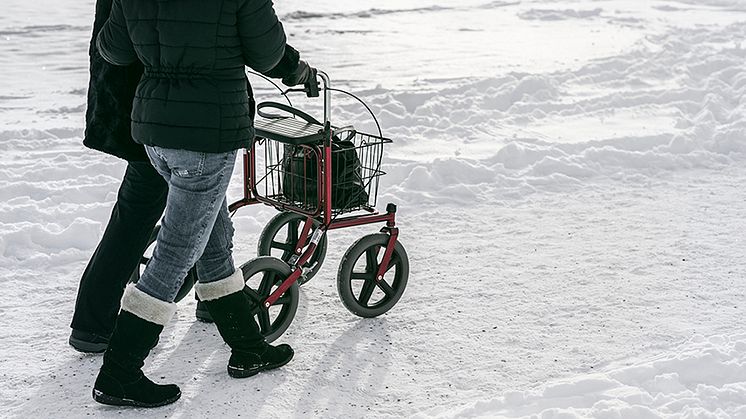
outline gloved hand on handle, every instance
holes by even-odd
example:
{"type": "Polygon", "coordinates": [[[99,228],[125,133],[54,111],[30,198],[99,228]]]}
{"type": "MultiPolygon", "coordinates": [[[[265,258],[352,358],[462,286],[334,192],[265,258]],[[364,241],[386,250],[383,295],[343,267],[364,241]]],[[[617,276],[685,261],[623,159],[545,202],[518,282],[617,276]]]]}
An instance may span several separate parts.
{"type": "Polygon", "coordinates": [[[309,96],[314,97],[318,96],[318,84],[316,80],[317,70],[304,61],[300,59],[300,54],[291,45],[286,45],[284,55],[280,62],[272,69],[264,74],[269,77],[276,78],[280,78],[284,84],[291,87],[304,84],[309,96]]]}
{"type": "Polygon", "coordinates": [[[297,67],[294,71],[282,78],[282,83],[288,86],[307,85],[312,83],[316,83],[317,70],[309,65],[303,60],[299,60],[297,67]]]}

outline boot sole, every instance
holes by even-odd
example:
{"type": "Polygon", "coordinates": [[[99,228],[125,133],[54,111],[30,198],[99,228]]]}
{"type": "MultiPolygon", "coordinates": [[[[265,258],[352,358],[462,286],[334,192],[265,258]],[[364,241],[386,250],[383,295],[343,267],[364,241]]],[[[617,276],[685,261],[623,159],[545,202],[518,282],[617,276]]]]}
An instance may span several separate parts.
{"type": "Polygon", "coordinates": [[[74,349],[79,352],[93,354],[99,354],[105,352],[108,347],[108,343],[94,343],[70,337],[69,340],[69,345],[74,349]]]}
{"type": "Polygon", "coordinates": [[[281,363],[268,365],[254,369],[248,370],[232,367],[228,364],[227,370],[229,375],[233,378],[247,378],[256,375],[261,372],[279,368],[287,364],[292,360],[293,356],[281,363]]]}
{"type": "Polygon", "coordinates": [[[154,403],[147,403],[134,400],[107,395],[99,390],[93,389],[92,394],[95,401],[102,404],[116,406],[144,407],[148,408],[164,406],[172,403],[178,400],[181,396],[181,392],[170,398],[154,403]]]}
{"type": "MultiPolygon", "coordinates": [[[[101,354],[105,352],[108,348],[108,343],[93,343],[86,341],[77,339],[70,337],[69,341],[69,345],[74,349],[79,352],[89,354],[101,354]]],[[[159,343],[159,340],[157,339],[151,350],[159,343]]]]}

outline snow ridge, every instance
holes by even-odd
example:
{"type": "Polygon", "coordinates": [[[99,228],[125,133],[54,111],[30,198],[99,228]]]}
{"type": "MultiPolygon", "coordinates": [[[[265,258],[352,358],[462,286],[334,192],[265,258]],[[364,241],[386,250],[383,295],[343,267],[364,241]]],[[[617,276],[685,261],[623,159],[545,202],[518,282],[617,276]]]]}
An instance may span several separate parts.
{"type": "MultiPolygon", "coordinates": [[[[577,70],[544,75],[514,74],[499,78],[472,81],[459,87],[426,93],[371,92],[372,101],[379,110],[382,125],[389,128],[385,134],[398,142],[385,168],[390,174],[384,181],[388,194],[418,202],[446,203],[490,197],[523,197],[537,189],[561,190],[578,182],[601,177],[645,181],[666,172],[696,168],[720,168],[742,161],[746,156],[746,70],[743,65],[746,54],[744,25],[733,25],[722,30],[692,29],[650,39],[633,51],[621,56],[598,60],[577,70]],[[441,149],[439,141],[454,150],[453,157],[429,156],[428,149],[441,149]]],[[[366,116],[349,107],[349,120],[368,120],[366,116]]]]}
{"type": "Polygon", "coordinates": [[[563,10],[543,9],[531,9],[525,12],[519,14],[519,18],[526,20],[533,20],[554,21],[572,19],[585,19],[600,16],[603,9],[597,8],[590,10],[581,10],[567,9],[563,10]]]}
{"type": "Polygon", "coordinates": [[[360,10],[351,12],[336,12],[332,13],[318,12],[311,12],[303,10],[297,10],[287,13],[282,16],[282,21],[299,20],[324,19],[345,19],[370,18],[384,15],[414,13],[428,14],[427,13],[459,10],[488,9],[493,9],[516,5],[521,2],[511,1],[494,0],[494,1],[473,5],[466,5],[460,4],[456,6],[431,5],[412,8],[382,8],[376,7],[364,10],[360,10]]]}
{"type": "Polygon", "coordinates": [[[452,10],[452,8],[433,5],[433,6],[409,9],[382,9],[376,8],[348,13],[325,13],[311,12],[299,10],[286,14],[282,17],[282,21],[318,19],[320,18],[331,19],[362,18],[369,18],[381,15],[397,14],[404,13],[420,13],[452,10]]]}

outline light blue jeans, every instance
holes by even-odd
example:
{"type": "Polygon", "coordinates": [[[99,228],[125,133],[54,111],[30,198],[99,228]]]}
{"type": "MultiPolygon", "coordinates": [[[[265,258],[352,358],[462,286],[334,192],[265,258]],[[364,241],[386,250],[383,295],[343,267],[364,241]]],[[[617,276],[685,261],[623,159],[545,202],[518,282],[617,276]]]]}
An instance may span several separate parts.
{"type": "Polygon", "coordinates": [[[173,302],[189,269],[195,265],[200,282],[213,282],[227,277],[235,272],[232,254],[232,238],[234,230],[227,208],[226,192],[235,163],[236,151],[221,153],[208,153],[146,146],[147,155],[156,170],[168,183],[167,203],[153,255],[136,285],[138,289],[162,301],[173,302]]]}

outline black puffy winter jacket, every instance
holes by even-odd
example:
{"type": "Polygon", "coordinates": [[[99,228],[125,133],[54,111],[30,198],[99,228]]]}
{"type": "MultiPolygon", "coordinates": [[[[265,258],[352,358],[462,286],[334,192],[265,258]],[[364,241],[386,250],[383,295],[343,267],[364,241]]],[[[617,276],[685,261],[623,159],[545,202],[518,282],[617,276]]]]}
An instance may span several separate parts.
{"type": "MultiPolygon", "coordinates": [[[[144,72],[136,91],[132,112],[132,136],[137,142],[147,145],[207,152],[222,152],[249,146],[254,134],[244,65],[264,74],[276,68],[286,54],[286,36],[275,14],[271,0],[114,0],[110,17],[99,34],[97,46],[103,58],[115,65],[128,65],[139,60],[144,66],[144,72]]],[[[298,55],[288,47],[288,52],[293,52],[296,66],[298,55]]]]}
{"type": "Polygon", "coordinates": [[[142,74],[142,64],[138,61],[128,66],[114,66],[101,57],[95,44],[97,36],[110,14],[112,0],[97,0],[93,30],[89,51],[90,65],[90,75],[87,99],[85,134],[83,144],[88,147],[131,161],[147,161],[148,159],[143,146],[134,142],[131,135],[131,121],[130,116],[136,88],[142,74]]]}

